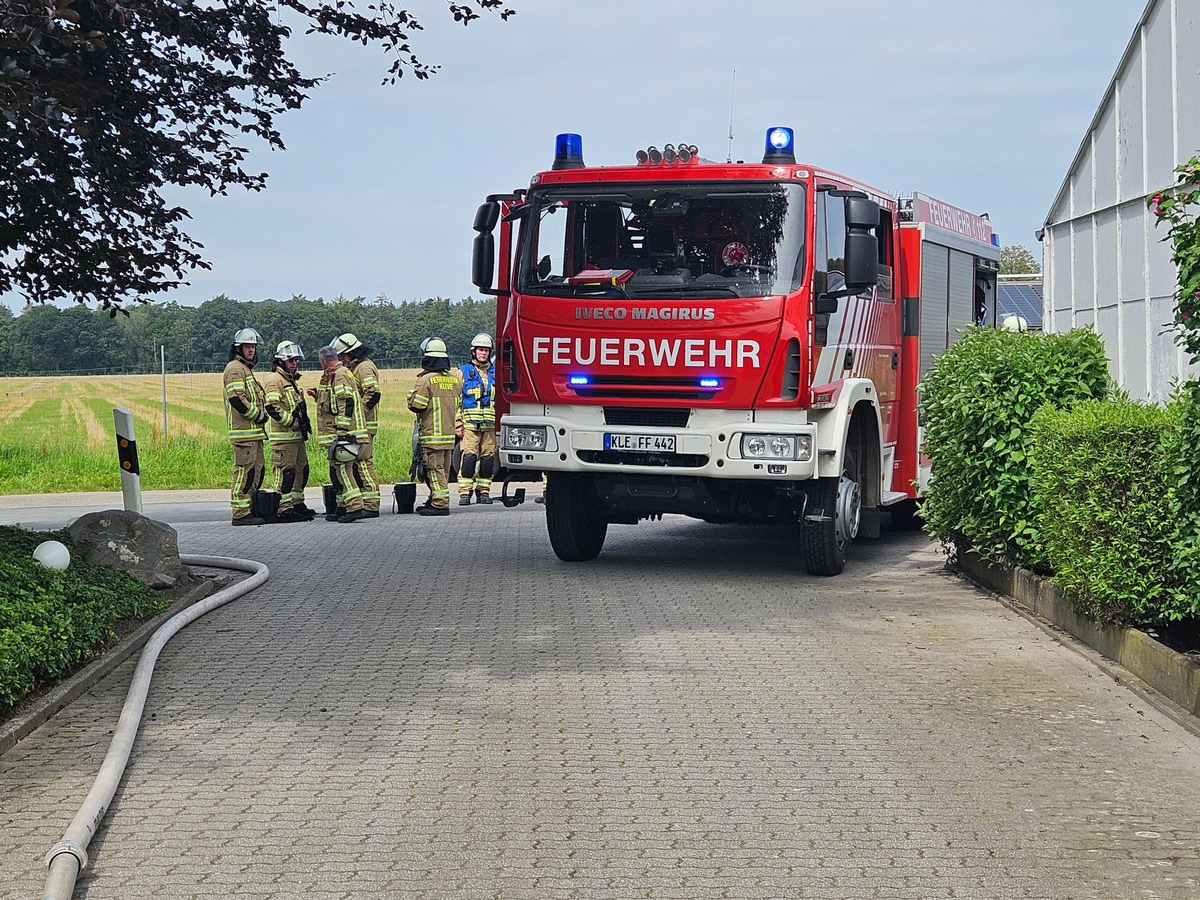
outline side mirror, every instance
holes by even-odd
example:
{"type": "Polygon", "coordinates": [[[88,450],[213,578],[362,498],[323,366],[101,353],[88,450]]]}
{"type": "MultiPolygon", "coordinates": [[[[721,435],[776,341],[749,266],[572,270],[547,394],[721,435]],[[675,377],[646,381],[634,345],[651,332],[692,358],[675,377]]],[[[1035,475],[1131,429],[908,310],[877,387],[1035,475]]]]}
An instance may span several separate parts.
{"type": "Polygon", "coordinates": [[[494,238],[490,231],[478,233],[473,242],[472,277],[473,284],[480,289],[487,290],[491,288],[495,265],[495,253],[494,238]]]}
{"type": "Polygon", "coordinates": [[[489,233],[493,231],[498,220],[500,211],[499,204],[493,201],[489,201],[482,204],[477,210],[473,225],[473,230],[479,233],[489,233]]]}
{"type": "Polygon", "coordinates": [[[879,227],[880,209],[877,203],[865,197],[851,196],[845,199],[846,227],[845,266],[846,293],[856,293],[875,286],[878,281],[879,238],[875,233],[879,227]]]}

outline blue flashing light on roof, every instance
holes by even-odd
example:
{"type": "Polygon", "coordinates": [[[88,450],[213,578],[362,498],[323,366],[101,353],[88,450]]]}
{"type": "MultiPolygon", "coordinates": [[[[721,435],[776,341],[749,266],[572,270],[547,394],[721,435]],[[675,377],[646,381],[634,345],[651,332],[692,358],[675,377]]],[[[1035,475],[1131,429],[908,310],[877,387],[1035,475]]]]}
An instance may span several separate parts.
{"type": "Polygon", "coordinates": [[[796,162],[794,147],[794,130],[787,127],[773,127],[768,130],[766,136],[766,145],[763,160],[763,164],[779,163],[792,164],[796,162]]]}
{"type": "Polygon", "coordinates": [[[994,232],[992,235],[992,242],[993,246],[999,247],[1001,246],[1000,242],[1000,238],[998,234],[994,232]]]}
{"type": "Polygon", "coordinates": [[[582,152],[582,135],[571,133],[559,133],[556,137],[554,162],[551,169],[555,170],[584,167],[584,162],[582,152]]]}

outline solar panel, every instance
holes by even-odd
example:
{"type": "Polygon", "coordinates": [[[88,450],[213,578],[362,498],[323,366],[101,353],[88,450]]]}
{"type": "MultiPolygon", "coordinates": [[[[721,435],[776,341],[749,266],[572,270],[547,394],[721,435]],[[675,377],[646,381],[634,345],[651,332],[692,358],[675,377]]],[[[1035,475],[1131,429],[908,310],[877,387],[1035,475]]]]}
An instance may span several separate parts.
{"type": "Polygon", "coordinates": [[[1018,284],[1001,282],[997,286],[997,306],[998,310],[997,321],[1001,323],[1006,315],[1016,315],[1025,318],[1031,329],[1041,329],[1043,324],[1042,284],[1018,284]]]}

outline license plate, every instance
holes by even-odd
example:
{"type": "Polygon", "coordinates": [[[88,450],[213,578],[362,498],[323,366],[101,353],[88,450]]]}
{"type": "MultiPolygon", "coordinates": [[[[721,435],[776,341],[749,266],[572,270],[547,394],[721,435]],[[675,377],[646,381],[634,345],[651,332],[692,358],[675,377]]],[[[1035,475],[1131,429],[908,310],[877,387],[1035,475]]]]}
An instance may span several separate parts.
{"type": "Polygon", "coordinates": [[[605,433],[604,438],[604,450],[639,452],[655,452],[674,453],[676,449],[676,435],[658,435],[605,433]]]}

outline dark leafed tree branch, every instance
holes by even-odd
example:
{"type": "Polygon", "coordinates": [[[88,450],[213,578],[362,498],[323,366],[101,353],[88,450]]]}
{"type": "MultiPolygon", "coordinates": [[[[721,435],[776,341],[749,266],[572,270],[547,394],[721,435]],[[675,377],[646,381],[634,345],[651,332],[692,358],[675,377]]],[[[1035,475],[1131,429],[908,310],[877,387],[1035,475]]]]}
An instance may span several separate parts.
{"type": "MultiPolygon", "coordinates": [[[[181,229],[187,210],[167,204],[160,193],[167,186],[197,186],[222,195],[232,186],[261,191],[268,176],[244,169],[248,140],[258,139],[279,150],[285,146],[274,120],[283,111],[299,108],[322,79],[304,77],[283,53],[290,30],[280,17],[306,22],[306,30],[379,46],[390,58],[384,82],[393,83],[407,72],[423,80],[438,69],[417,59],[408,36],[422,27],[413,14],[385,0],[368,4],[361,14],[349,0],[314,3],[279,0],[0,0],[0,293],[15,292],[36,303],[69,298],[116,312],[124,303],[144,300],[182,284],[189,269],[209,267],[200,253],[202,247],[181,229]]],[[[490,11],[506,20],[514,13],[498,0],[473,0],[472,4],[447,2],[453,18],[465,24],[490,11]]]]}

